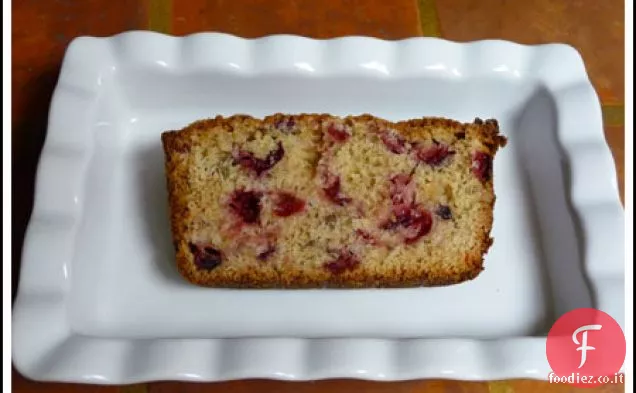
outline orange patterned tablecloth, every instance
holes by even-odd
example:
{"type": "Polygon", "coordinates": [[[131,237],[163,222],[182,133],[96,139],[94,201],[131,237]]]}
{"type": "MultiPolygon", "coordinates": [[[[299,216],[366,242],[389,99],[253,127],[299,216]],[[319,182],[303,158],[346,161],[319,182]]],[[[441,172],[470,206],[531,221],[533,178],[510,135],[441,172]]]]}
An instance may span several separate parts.
{"type": "MultiPolygon", "coordinates": [[[[179,35],[201,31],[219,31],[249,37],[278,33],[297,34],[320,38],[348,35],[366,35],[389,39],[417,36],[434,36],[460,41],[494,38],[511,40],[526,44],[565,42],[575,46],[582,54],[594,85],[602,100],[606,135],[615,158],[622,196],[623,192],[624,134],[624,2],[619,0],[577,2],[565,0],[510,1],[494,0],[220,0],[158,0],[118,1],[101,0],[63,1],[22,0],[13,2],[12,128],[13,172],[13,250],[14,292],[24,233],[32,205],[35,167],[44,136],[50,99],[59,71],[64,49],[71,39],[80,35],[109,35],[131,29],[147,29],[179,35]]],[[[195,384],[164,382],[115,387],[38,383],[27,380],[14,371],[14,392],[119,392],[123,393],[202,392],[347,392],[354,391],[377,392],[487,392],[491,393],[552,392],[624,392],[624,385],[611,385],[585,390],[542,382],[517,380],[472,383],[453,381],[417,381],[386,383],[342,380],[300,383],[269,381],[245,381],[211,384],[195,384]]]]}

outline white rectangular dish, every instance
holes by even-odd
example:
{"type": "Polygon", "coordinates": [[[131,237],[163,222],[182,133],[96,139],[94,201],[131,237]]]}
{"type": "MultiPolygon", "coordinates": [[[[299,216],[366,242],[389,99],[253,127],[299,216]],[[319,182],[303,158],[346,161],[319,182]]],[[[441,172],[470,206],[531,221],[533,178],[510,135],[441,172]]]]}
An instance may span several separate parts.
{"type": "Polygon", "coordinates": [[[68,49],[51,107],[48,134],[39,164],[34,209],[25,242],[19,290],[14,313],[14,364],[25,376],[39,380],[123,383],[161,379],[210,381],[253,377],[297,380],[342,377],[387,380],[435,377],[461,379],[547,378],[550,371],[545,355],[545,334],[558,316],[577,307],[594,307],[609,313],[624,327],[623,210],[619,200],[613,161],[604,137],[599,103],[578,53],[566,45],[525,46],[499,41],[460,44],[436,39],[416,38],[392,42],[356,36],[323,41],[291,36],[273,36],[252,41],[213,32],[180,38],[145,32],[131,32],[108,38],[77,38],[68,49]],[[198,288],[187,283],[177,274],[169,228],[160,132],[182,127],[197,119],[239,113],[261,116],[274,113],[325,112],[340,115],[368,113],[391,120],[437,115],[469,122],[476,117],[497,119],[510,144],[495,159],[495,242],[485,260],[485,271],[472,282],[441,288],[361,290],[231,290],[198,288]]]}

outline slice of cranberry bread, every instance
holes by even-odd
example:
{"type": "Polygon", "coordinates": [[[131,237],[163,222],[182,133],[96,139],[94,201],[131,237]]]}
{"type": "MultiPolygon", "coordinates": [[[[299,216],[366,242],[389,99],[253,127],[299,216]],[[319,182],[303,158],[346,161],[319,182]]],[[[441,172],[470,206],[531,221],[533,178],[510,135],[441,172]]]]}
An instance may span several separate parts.
{"type": "Polygon", "coordinates": [[[368,115],[339,118],[334,116],[305,114],[292,116],[277,114],[261,120],[242,115],[198,121],[181,130],[163,133],[172,228],[178,269],[190,282],[204,286],[258,288],[359,287],[396,287],[446,285],[475,278],[483,270],[483,257],[491,245],[490,233],[493,219],[493,157],[506,141],[499,133],[497,121],[476,119],[471,125],[440,118],[426,118],[394,123],[368,115]]]}

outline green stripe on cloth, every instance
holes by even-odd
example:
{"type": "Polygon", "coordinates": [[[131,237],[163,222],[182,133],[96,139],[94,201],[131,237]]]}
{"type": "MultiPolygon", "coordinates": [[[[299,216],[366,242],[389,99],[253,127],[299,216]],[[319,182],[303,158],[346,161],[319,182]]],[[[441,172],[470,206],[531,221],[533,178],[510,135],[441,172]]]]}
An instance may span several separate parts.
{"type": "Polygon", "coordinates": [[[147,393],[147,385],[145,384],[133,384],[135,385],[130,385],[122,386],[120,389],[121,393],[147,393]]]}
{"type": "Polygon", "coordinates": [[[441,37],[441,33],[439,24],[439,20],[437,12],[437,8],[434,0],[418,0],[418,5],[419,15],[421,31],[423,36],[436,37],[441,37]]]}
{"type": "Polygon", "coordinates": [[[148,29],[152,31],[168,34],[172,31],[172,0],[149,0],[148,21],[148,29]]]}
{"type": "Polygon", "coordinates": [[[508,384],[507,382],[503,381],[491,381],[493,382],[488,382],[488,389],[489,393],[514,393],[514,391],[513,387],[508,384]]]}
{"type": "Polygon", "coordinates": [[[624,126],[624,119],[625,109],[623,104],[618,104],[616,105],[603,105],[602,107],[603,121],[605,126],[624,126]]]}

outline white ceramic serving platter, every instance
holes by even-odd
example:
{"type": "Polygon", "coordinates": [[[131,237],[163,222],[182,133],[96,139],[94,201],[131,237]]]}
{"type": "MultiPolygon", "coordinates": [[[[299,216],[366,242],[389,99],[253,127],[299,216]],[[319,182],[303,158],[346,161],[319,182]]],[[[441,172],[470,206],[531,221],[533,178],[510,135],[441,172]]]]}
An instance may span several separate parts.
{"type": "Polygon", "coordinates": [[[291,36],[275,36],[254,40],[209,33],[180,38],[145,32],[131,32],[108,38],[77,38],[68,49],[52,103],[47,136],[38,171],[34,209],[25,242],[18,298],[15,303],[13,353],[15,366],[28,377],[40,380],[122,383],[160,379],[209,381],[253,377],[299,380],[338,377],[390,380],[431,377],[461,379],[547,378],[550,369],[545,356],[545,335],[556,318],[574,307],[597,307],[623,323],[624,294],[623,218],[612,157],[604,138],[599,102],[577,51],[565,45],[524,46],[498,40],[460,44],[437,39],[416,38],[392,42],[356,36],[323,41],[291,36]],[[497,119],[510,144],[495,159],[496,201],[493,234],[496,241],[487,256],[483,273],[472,282],[441,288],[354,290],[230,290],[197,288],[185,282],[176,271],[168,222],[167,201],[160,133],[202,118],[240,113],[262,116],[273,113],[325,112],[340,115],[369,113],[392,120],[438,115],[471,122],[475,117],[497,119]]]}

